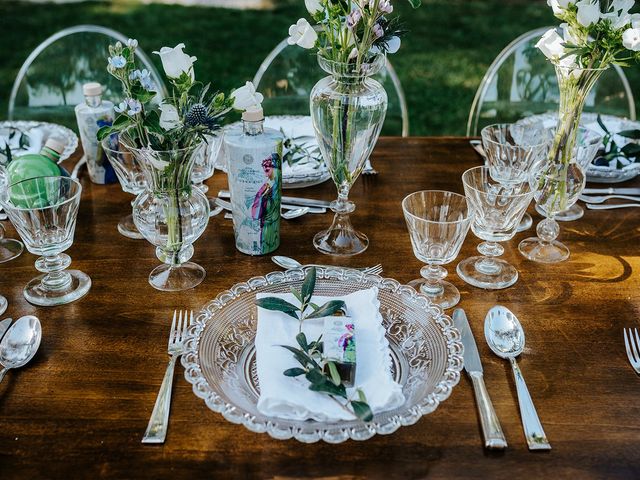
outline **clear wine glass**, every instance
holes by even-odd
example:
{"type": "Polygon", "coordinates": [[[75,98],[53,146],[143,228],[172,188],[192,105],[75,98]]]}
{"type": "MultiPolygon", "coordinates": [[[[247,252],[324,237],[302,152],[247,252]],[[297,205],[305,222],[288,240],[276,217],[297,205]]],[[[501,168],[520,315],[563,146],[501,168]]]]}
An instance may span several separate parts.
{"type": "MultiPolygon", "coordinates": [[[[508,241],[516,234],[518,226],[533,197],[533,191],[528,181],[520,183],[512,183],[506,186],[492,178],[488,167],[481,166],[469,169],[462,176],[466,196],[473,214],[471,228],[474,234],[484,241],[477,248],[481,255],[465,259],[457,265],[457,273],[466,282],[477,287],[487,289],[503,289],[512,285],[518,280],[518,273],[515,267],[498,257],[503,254],[504,249],[498,242],[508,241]]],[[[517,175],[525,175],[522,171],[517,175]]]]}
{"type": "MultiPolygon", "coordinates": [[[[135,155],[133,155],[128,148],[118,141],[117,135],[113,135],[109,138],[102,139],[102,147],[118,178],[122,189],[125,192],[137,196],[145,191],[146,183],[144,173],[135,155]]],[[[134,222],[132,212],[126,216],[120,219],[117,226],[119,233],[126,237],[133,239],[144,239],[143,235],[137,229],[134,222]]]]}
{"type": "MultiPolygon", "coordinates": [[[[204,182],[213,176],[215,171],[215,165],[221,150],[223,143],[223,132],[220,131],[210,135],[205,135],[205,140],[197,149],[194,153],[195,159],[192,176],[193,185],[206,194],[210,188],[204,182]]],[[[210,208],[210,216],[215,216],[223,209],[217,205],[214,198],[207,197],[210,208]]]]}
{"type": "MultiPolygon", "coordinates": [[[[16,258],[23,252],[24,246],[19,240],[4,238],[5,232],[5,226],[0,222],[0,263],[7,262],[16,258]]],[[[8,175],[3,166],[0,166],[0,197],[6,194],[6,190],[8,187],[8,175]]]]}
{"type": "Polygon", "coordinates": [[[4,296],[0,295],[0,315],[2,315],[6,310],[8,306],[8,302],[6,298],[4,296]]]}
{"type": "MultiPolygon", "coordinates": [[[[530,174],[540,170],[544,166],[549,149],[553,140],[553,136],[548,128],[544,128],[542,123],[524,126],[519,124],[503,124],[490,125],[482,129],[481,135],[487,163],[490,170],[490,174],[493,179],[505,185],[513,183],[521,183],[527,181],[530,174]]],[[[531,215],[525,212],[518,229],[519,232],[529,229],[533,223],[531,215]]]]}
{"type": "Polygon", "coordinates": [[[91,280],[86,274],[77,270],[66,270],[71,263],[71,258],[63,252],[72,246],[82,189],[79,182],[68,177],[39,177],[21,181],[9,186],[6,195],[0,198],[1,203],[25,244],[30,253],[41,256],[35,263],[36,269],[44,274],[35,278],[26,285],[23,292],[26,299],[32,304],[46,306],[65,304],[77,300],[87,293],[91,286],[91,280]]]}
{"type": "Polygon", "coordinates": [[[443,280],[447,275],[446,269],[442,266],[451,262],[457,257],[470,227],[472,217],[466,197],[455,193],[443,191],[419,191],[411,194],[404,198],[402,205],[415,256],[421,261],[427,264],[420,271],[423,278],[410,282],[409,285],[417,288],[445,310],[454,306],[460,301],[460,293],[454,285],[443,280]]]}
{"type": "MultiPolygon", "coordinates": [[[[577,141],[577,149],[575,154],[576,162],[586,175],[587,169],[595,157],[602,144],[603,135],[596,131],[582,126],[578,128],[577,141]]],[[[576,203],[554,216],[556,221],[573,221],[579,219],[584,215],[584,211],[582,207],[576,203]]],[[[536,203],[536,211],[545,217],[546,214],[542,207],[536,203]]]]}

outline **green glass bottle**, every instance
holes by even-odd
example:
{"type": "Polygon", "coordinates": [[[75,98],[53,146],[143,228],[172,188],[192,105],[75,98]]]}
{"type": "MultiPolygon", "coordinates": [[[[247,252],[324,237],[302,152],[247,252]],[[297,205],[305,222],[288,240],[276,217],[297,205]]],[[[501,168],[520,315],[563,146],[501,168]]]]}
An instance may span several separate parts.
{"type": "MultiPolygon", "coordinates": [[[[66,145],[55,139],[49,139],[38,154],[28,154],[12,159],[7,168],[9,184],[12,185],[22,181],[40,177],[48,177],[69,176],[57,163],[66,145]]],[[[40,208],[48,205],[58,197],[58,192],[49,192],[46,181],[29,182],[29,187],[12,189],[11,201],[15,206],[23,208],[40,208]]]]}

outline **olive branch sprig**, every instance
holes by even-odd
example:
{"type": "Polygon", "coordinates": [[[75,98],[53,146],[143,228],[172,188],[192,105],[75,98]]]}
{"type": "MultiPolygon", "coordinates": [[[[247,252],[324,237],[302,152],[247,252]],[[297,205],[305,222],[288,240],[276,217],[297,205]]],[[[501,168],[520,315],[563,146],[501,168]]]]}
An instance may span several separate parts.
{"type": "Polygon", "coordinates": [[[331,300],[320,307],[311,301],[316,286],[316,267],[311,267],[306,275],[300,290],[291,287],[290,291],[300,303],[300,307],[280,298],[274,297],[267,297],[255,300],[255,305],[268,310],[281,312],[299,321],[299,329],[295,339],[300,348],[287,345],[279,345],[290,351],[301,366],[287,369],[282,373],[288,377],[298,377],[303,375],[310,382],[309,390],[326,394],[343,409],[363,421],[372,421],[373,414],[362,389],[356,388],[354,393],[358,399],[349,396],[339,374],[336,364],[323,355],[322,335],[316,340],[309,343],[303,331],[302,327],[305,320],[330,316],[340,311],[346,311],[346,303],[341,300],[331,300]],[[338,397],[347,401],[342,402],[338,397]],[[310,313],[305,313],[310,309],[310,313]]]}

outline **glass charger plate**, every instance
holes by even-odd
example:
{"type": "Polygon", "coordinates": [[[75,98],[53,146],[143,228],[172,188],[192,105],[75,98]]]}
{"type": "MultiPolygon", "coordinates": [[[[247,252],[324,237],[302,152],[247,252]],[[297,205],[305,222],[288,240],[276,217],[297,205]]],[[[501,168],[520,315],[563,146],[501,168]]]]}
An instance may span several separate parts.
{"type": "Polygon", "coordinates": [[[51,123],[35,121],[2,121],[0,124],[0,147],[4,145],[6,139],[12,131],[18,131],[26,134],[31,141],[34,141],[38,144],[31,145],[27,148],[19,149],[12,149],[12,154],[20,155],[27,153],[39,153],[41,149],[49,138],[54,138],[64,142],[65,146],[64,150],[61,155],[59,162],[66,160],[74,153],[78,146],[78,137],[73,131],[66,127],[51,123]]]}
{"type": "MultiPolygon", "coordinates": [[[[640,164],[634,163],[619,169],[603,166],[590,165],[587,171],[587,181],[597,183],[620,183],[635,178],[640,172],[640,164]]],[[[601,114],[601,119],[609,131],[614,132],[625,130],[640,129],[640,123],[616,116],[601,114]]],[[[531,125],[542,121],[545,126],[554,127],[557,120],[557,113],[549,112],[543,114],[533,115],[518,121],[517,124],[531,125]]],[[[604,134],[604,132],[598,124],[597,119],[598,114],[589,112],[582,113],[580,124],[586,127],[604,134]]],[[[620,137],[616,137],[616,141],[620,146],[620,140],[625,141],[620,137]]]]}
{"type": "Polygon", "coordinates": [[[391,434],[400,427],[416,423],[421,417],[434,411],[451,393],[453,387],[458,383],[463,363],[460,336],[449,316],[412,288],[394,280],[341,268],[318,268],[315,295],[339,296],[375,286],[379,289],[380,308],[391,349],[393,377],[402,385],[406,400],[404,405],[396,409],[376,414],[371,422],[365,423],[358,420],[329,423],[313,421],[294,421],[264,416],[256,409],[260,389],[257,377],[254,340],[256,332],[257,316],[254,300],[258,292],[282,293],[289,292],[291,287],[300,288],[307,269],[299,269],[273,273],[236,284],[207,304],[197,317],[185,343],[186,351],[182,358],[186,378],[193,386],[194,393],[205,401],[210,409],[221,414],[230,422],[243,425],[251,431],[268,434],[277,439],[293,438],[306,443],[322,440],[331,443],[340,443],[348,439],[365,440],[376,434],[391,434]]]}

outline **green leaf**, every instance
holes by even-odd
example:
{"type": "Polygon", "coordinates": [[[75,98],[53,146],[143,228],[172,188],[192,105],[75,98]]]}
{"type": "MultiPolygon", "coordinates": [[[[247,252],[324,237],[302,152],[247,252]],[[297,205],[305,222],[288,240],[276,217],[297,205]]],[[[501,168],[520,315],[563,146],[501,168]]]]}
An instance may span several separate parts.
{"type": "Polygon", "coordinates": [[[361,420],[367,422],[373,420],[373,414],[371,409],[366,402],[356,401],[352,400],[350,403],[353,409],[356,416],[361,420]]]}
{"type": "Polygon", "coordinates": [[[341,384],[342,382],[338,371],[336,366],[334,362],[331,361],[327,363],[330,373],[332,382],[337,386],[341,384]]]}
{"type": "Polygon", "coordinates": [[[306,352],[308,352],[309,348],[305,334],[301,332],[297,335],[296,336],[296,340],[302,349],[306,352]]]}
{"type": "Polygon", "coordinates": [[[344,301],[340,300],[333,300],[326,303],[313,313],[306,317],[306,319],[320,318],[330,316],[337,312],[341,310],[346,309],[346,305],[344,301]]]}
{"type": "Polygon", "coordinates": [[[317,311],[320,307],[316,304],[312,302],[308,304],[312,307],[312,309],[315,311],[317,311]]]}
{"type": "Polygon", "coordinates": [[[102,141],[105,138],[114,133],[117,133],[118,130],[112,126],[102,126],[97,132],[97,137],[98,141],[102,141]]]}
{"type": "Polygon", "coordinates": [[[315,363],[306,353],[300,350],[290,346],[284,345],[279,345],[283,348],[288,350],[293,354],[295,358],[301,365],[306,366],[310,364],[314,365],[315,363]]]}
{"type": "Polygon", "coordinates": [[[602,128],[605,133],[610,133],[609,131],[602,120],[600,115],[598,115],[597,118],[597,122],[601,128],[602,128]]]}
{"type": "Polygon", "coordinates": [[[308,272],[305,278],[302,286],[301,293],[303,303],[308,303],[312,296],[315,289],[316,279],[316,267],[311,267],[308,272]]]}
{"type": "Polygon", "coordinates": [[[360,401],[366,403],[367,403],[366,395],[365,395],[364,391],[360,388],[359,388],[356,390],[360,401]]]}
{"type": "Polygon", "coordinates": [[[409,2],[414,9],[420,7],[422,2],[420,1],[422,0],[409,0],[409,2]]]}
{"type": "Polygon", "coordinates": [[[306,372],[304,369],[300,368],[291,368],[286,370],[282,373],[286,376],[291,377],[296,377],[305,374],[306,372]]]}
{"type": "Polygon", "coordinates": [[[337,386],[333,383],[325,378],[325,381],[322,383],[318,383],[310,385],[309,390],[328,394],[344,398],[347,398],[346,390],[343,384],[337,386]]]}
{"type": "Polygon", "coordinates": [[[299,302],[303,303],[303,300],[301,295],[299,291],[293,287],[289,287],[291,292],[296,298],[299,302]]]}
{"type": "Polygon", "coordinates": [[[299,311],[299,308],[288,302],[282,299],[275,297],[265,297],[267,298],[256,299],[255,304],[260,307],[272,311],[279,311],[284,313],[294,318],[299,319],[295,312],[299,311]]]}
{"type": "Polygon", "coordinates": [[[324,384],[327,380],[326,376],[324,375],[320,369],[316,367],[307,372],[305,376],[308,381],[315,385],[324,384]]]}
{"type": "Polygon", "coordinates": [[[630,143],[626,145],[621,149],[622,153],[628,157],[634,157],[640,154],[640,145],[634,143],[630,143]]]}
{"type": "Polygon", "coordinates": [[[624,137],[624,138],[637,139],[635,140],[640,139],[640,129],[634,129],[630,130],[626,130],[619,132],[618,131],[618,135],[624,137]]]}

